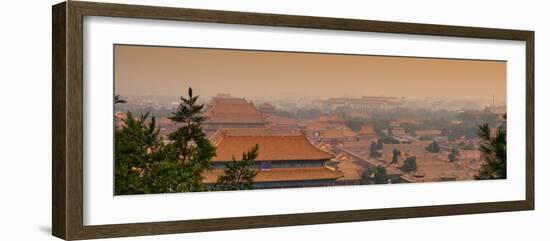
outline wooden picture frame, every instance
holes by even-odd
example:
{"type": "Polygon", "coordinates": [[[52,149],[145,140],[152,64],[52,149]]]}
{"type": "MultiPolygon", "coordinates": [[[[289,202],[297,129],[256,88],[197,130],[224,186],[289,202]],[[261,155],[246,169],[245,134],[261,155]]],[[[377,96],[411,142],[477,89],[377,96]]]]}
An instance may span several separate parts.
{"type": "Polygon", "coordinates": [[[52,170],[52,232],[54,236],[68,240],[195,232],[318,224],[453,215],[528,210],[534,210],[534,31],[529,31],[393,22],[255,13],[203,10],[71,1],[53,5],[52,78],[53,129],[52,170]],[[242,217],[144,223],[87,226],[83,224],[83,22],[83,16],[103,16],[121,18],[134,18],[270,26],[309,28],[318,29],[425,35],[504,40],[516,40],[525,42],[526,78],[526,175],[525,200],[467,204],[427,206],[329,212],[242,217]]]}

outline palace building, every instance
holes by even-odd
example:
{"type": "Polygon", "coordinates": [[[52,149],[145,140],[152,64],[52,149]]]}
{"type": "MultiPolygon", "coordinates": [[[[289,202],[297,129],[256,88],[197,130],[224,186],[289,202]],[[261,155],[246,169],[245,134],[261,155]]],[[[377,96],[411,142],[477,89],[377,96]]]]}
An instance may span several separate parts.
{"type": "Polygon", "coordinates": [[[334,186],[336,179],[344,177],[342,173],[329,166],[328,163],[334,156],[326,152],[319,149],[311,144],[303,133],[297,134],[274,135],[267,133],[263,134],[259,131],[242,132],[241,130],[231,130],[221,129],[209,138],[216,148],[217,155],[212,160],[214,169],[203,174],[204,180],[202,181],[208,185],[215,184],[219,176],[224,174],[225,163],[232,161],[233,157],[238,160],[242,157],[243,153],[248,151],[257,144],[259,147],[258,156],[255,161],[253,168],[257,169],[258,173],[254,179],[255,185],[254,189],[271,188],[283,188],[300,187],[323,186],[334,186]]]}
{"type": "Polygon", "coordinates": [[[275,114],[276,112],[276,108],[271,104],[266,102],[258,106],[258,110],[266,116],[270,116],[275,114]]]}
{"type": "Polygon", "coordinates": [[[215,131],[221,128],[264,128],[266,124],[263,114],[257,110],[253,103],[247,101],[243,98],[227,97],[215,97],[207,107],[207,109],[202,115],[206,117],[204,129],[208,132],[215,131]]]}

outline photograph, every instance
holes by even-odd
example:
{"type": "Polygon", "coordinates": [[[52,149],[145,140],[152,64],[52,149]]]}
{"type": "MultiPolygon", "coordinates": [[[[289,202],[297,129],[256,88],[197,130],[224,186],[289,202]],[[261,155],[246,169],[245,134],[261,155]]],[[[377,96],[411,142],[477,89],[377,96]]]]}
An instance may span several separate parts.
{"type": "MultiPolygon", "coordinates": [[[[474,12],[469,4],[411,4],[395,9],[395,3],[309,3],[233,3],[229,6],[203,2],[192,4],[172,2],[114,1],[66,1],[42,4],[29,15],[44,15],[44,21],[25,20],[38,27],[18,34],[35,43],[34,35],[51,36],[51,40],[33,44],[22,41],[33,57],[27,59],[17,47],[7,50],[12,62],[23,62],[22,68],[6,68],[13,73],[13,83],[22,86],[21,91],[9,91],[5,112],[15,138],[5,138],[16,147],[8,150],[6,183],[22,180],[22,184],[12,185],[19,199],[8,205],[8,218],[33,221],[36,227],[33,233],[23,226],[8,230],[10,237],[34,236],[29,240],[48,239],[78,240],[124,238],[153,235],[155,239],[174,240],[191,237],[203,240],[255,240],[259,236],[273,240],[290,240],[306,235],[314,240],[332,240],[365,235],[365,230],[376,229],[368,234],[374,238],[410,239],[412,233],[425,233],[423,240],[439,240],[451,233],[458,241],[476,236],[486,240],[525,236],[524,232],[511,232],[517,223],[528,224],[533,235],[544,234],[539,207],[535,208],[535,181],[549,175],[535,175],[535,120],[546,115],[542,104],[535,119],[535,94],[536,62],[543,66],[535,50],[535,41],[546,34],[542,7],[527,3],[499,4],[499,11],[493,11],[495,4],[477,5],[474,12]],[[525,18],[510,18],[516,11],[526,12],[528,8],[536,11],[525,18]],[[499,233],[485,228],[487,223],[500,225],[499,233]],[[41,195],[51,200],[40,206],[34,203],[41,195]],[[39,194],[20,187],[39,185],[39,194]],[[43,151],[51,161],[32,156],[43,151]],[[10,163],[29,165],[33,168],[9,167],[10,163]],[[41,118],[38,122],[28,115],[37,111],[41,118]],[[21,177],[21,170],[30,172],[31,179],[21,177]],[[32,61],[50,67],[32,68],[32,61]],[[32,162],[17,159],[31,154],[32,162]],[[29,149],[29,140],[41,143],[29,149]],[[47,140],[37,139],[42,131],[47,140]],[[20,209],[12,207],[31,202],[20,209]],[[51,83],[43,80],[51,74],[51,83]]],[[[541,161],[537,167],[545,171],[547,162],[541,161]]]]}
{"type": "Polygon", "coordinates": [[[288,188],[325,187],[337,188],[341,186],[506,179],[506,60],[462,59],[329,53],[134,45],[114,44],[114,195],[121,195],[288,188]]]}

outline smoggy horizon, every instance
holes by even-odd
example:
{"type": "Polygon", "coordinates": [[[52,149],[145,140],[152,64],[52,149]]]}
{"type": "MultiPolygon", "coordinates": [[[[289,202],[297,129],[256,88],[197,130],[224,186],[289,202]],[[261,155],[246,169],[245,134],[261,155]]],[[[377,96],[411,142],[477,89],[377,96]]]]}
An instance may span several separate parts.
{"type": "Polygon", "coordinates": [[[451,99],[490,99],[494,97],[496,102],[506,103],[506,62],[502,61],[446,59],[357,55],[238,50],[120,45],[115,45],[115,93],[125,96],[177,96],[186,95],[188,87],[192,87],[196,93],[204,97],[210,97],[222,93],[228,93],[234,96],[252,99],[262,98],[267,99],[324,98],[337,97],[384,96],[391,96],[411,98],[444,97],[451,99]]]}

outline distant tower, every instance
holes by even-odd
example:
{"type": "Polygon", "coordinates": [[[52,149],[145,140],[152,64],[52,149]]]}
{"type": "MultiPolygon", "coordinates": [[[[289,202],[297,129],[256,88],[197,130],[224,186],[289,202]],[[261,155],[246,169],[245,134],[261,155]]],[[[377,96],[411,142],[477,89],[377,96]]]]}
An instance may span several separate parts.
{"type": "Polygon", "coordinates": [[[276,108],[271,104],[266,102],[260,105],[259,105],[258,109],[264,116],[265,117],[270,116],[275,114],[276,110],[276,108]]]}

